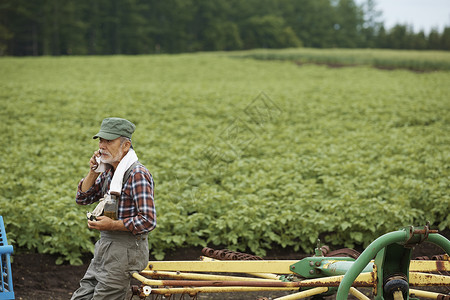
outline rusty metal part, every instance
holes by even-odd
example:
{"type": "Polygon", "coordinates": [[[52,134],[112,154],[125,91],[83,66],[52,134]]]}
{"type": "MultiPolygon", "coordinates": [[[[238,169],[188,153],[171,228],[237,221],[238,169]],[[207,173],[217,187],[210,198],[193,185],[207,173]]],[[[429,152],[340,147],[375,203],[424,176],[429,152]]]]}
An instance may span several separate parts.
{"type": "Polygon", "coordinates": [[[435,260],[440,260],[449,261],[450,259],[449,260],[449,255],[447,254],[443,254],[439,255],[435,255],[431,257],[433,258],[430,259],[435,260]]]}
{"type": "Polygon", "coordinates": [[[321,251],[323,256],[327,256],[327,255],[330,251],[330,250],[329,246],[325,245],[321,247],[320,246],[320,251],[321,251]]]}
{"type": "Polygon", "coordinates": [[[250,254],[233,251],[228,249],[216,250],[206,247],[202,249],[202,253],[206,256],[212,258],[220,260],[263,260],[261,257],[250,254]]]}
{"type": "Polygon", "coordinates": [[[437,260],[436,263],[436,267],[439,272],[443,272],[447,271],[447,270],[443,261],[437,260]]]}
{"type": "Polygon", "coordinates": [[[200,293],[214,293],[237,292],[249,292],[280,291],[296,291],[299,289],[295,287],[291,288],[274,288],[268,287],[270,288],[252,287],[183,287],[179,288],[169,287],[163,287],[161,288],[156,288],[152,289],[152,295],[164,295],[164,297],[168,298],[172,295],[179,294],[184,295],[182,294],[187,294],[192,297],[200,293]]]}
{"type": "Polygon", "coordinates": [[[325,256],[328,257],[350,257],[356,259],[360,256],[360,253],[357,251],[353,249],[347,248],[342,248],[344,249],[340,249],[328,252],[325,256]]]}
{"type": "Polygon", "coordinates": [[[418,256],[420,257],[416,257],[415,260],[429,260],[431,259],[427,256],[418,256]]]}
{"type": "Polygon", "coordinates": [[[410,272],[409,275],[409,285],[412,286],[441,286],[446,287],[450,286],[450,276],[448,276],[426,273],[414,272],[410,272]]]}
{"type": "MultiPolygon", "coordinates": [[[[250,254],[233,251],[228,249],[217,250],[210,248],[206,247],[202,249],[202,253],[206,256],[214,259],[223,260],[264,260],[261,257],[250,254]]],[[[360,253],[353,249],[346,248],[330,251],[330,248],[327,246],[321,246],[320,250],[324,256],[329,257],[350,257],[356,259],[359,257],[360,253]]]]}
{"type": "Polygon", "coordinates": [[[428,221],[424,227],[423,229],[415,229],[414,226],[409,226],[409,238],[404,244],[404,246],[410,248],[422,243],[423,242],[428,239],[430,233],[431,234],[436,234],[440,231],[430,229],[430,222],[428,221]],[[418,241],[417,239],[418,235],[420,235],[418,241]]]}
{"type": "Polygon", "coordinates": [[[421,290],[413,289],[409,289],[409,292],[410,296],[414,297],[418,297],[431,299],[444,300],[450,300],[450,295],[447,295],[439,293],[421,290]]]}
{"type": "Polygon", "coordinates": [[[426,270],[429,272],[436,272],[442,275],[449,276],[450,276],[450,260],[448,254],[442,254],[440,255],[434,255],[430,258],[431,257],[425,256],[417,257],[416,260],[423,261],[428,261],[428,263],[435,263],[435,266],[433,270],[426,270]]]}
{"type": "Polygon", "coordinates": [[[131,288],[132,293],[132,297],[136,295],[137,297],[138,295],[140,299],[144,299],[151,293],[151,289],[150,287],[141,285],[142,286],[132,285],[131,288]]]}
{"type": "Polygon", "coordinates": [[[424,256],[416,257],[415,260],[429,260],[446,261],[450,260],[448,255],[446,254],[442,254],[438,255],[434,255],[430,258],[429,256],[424,256]]]}
{"type": "MultiPolygon", "coordinates": [[[[196,281],[192,280],[155,280],[149,279],[137,273],[133,273],[134,278],[149,286],[161,286],[208,287],[275,287],[327,287],[338,287],[344,276],[332,276],[324,278],[320,278],[291,282],[285,282],[272,280],[250,281],[217,281],[219,280],[212,281],[200,280],[196,281]]],[[[373,272],[370,273],[364,273],[359,275],[353,283],[353,286],[358,287],[373,287],[373,272]]]]}
{"type": "Polygon", "coordinates": [[[213,256],[214,250],[214,249],[206,247],[202,249],[203,256],[204,255],[206,256],[209,257],[213,256]]]}
{"type": "Polygon", "coordinates": [[[416,229],[412,232],[415,234],[426,234],[424,235],[428,236],[428,234],[433,233],[437,233],[440,231],[436,230],[432,230],[427,228],[429,227],[424,228],[426,229],[416,229]]]}

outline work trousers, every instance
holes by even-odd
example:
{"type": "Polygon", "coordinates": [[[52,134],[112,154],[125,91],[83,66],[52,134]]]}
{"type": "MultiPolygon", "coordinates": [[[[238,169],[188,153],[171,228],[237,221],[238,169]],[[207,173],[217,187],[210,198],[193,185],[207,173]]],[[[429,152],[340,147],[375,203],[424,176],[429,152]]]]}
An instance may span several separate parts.
{"type": "Polygon", "coordinates": [[[147,234],[136,236],[129,232],[113,231],[102,231],[100,239],[96,242],[94,256],[84,276],[80,282],[80,287],[74,293],[71,300],[122,300],[131,296],[130,282],[132,273],[141,271],[147,266],[149,257],[147,234]]]}

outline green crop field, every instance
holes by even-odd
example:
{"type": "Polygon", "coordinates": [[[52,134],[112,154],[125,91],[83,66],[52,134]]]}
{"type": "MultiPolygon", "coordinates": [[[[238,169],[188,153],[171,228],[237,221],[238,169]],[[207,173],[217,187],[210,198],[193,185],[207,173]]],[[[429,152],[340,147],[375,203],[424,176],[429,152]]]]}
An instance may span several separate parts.
{"type": "MultiPolygon", "coordinates": [[[[132,142],[141,161],[154,175],[158,223],[149,240],[152,254],[160,260],[174,248],[194,246],[221,246],[262,255],[272,247],[291,247],[310,254],[318,238],[330,246],[366,246],[380,235],[408,225],[425,225],[426,221],[442,231],[450,226],[450,74],[448,70],[418,73],[406,70],[380,70],[366,65],[332,69],[324,65],[296,64],[288,60],[257,60],[241,52],[143,56],[0,58],[0,93],[1,138],[0,157],[0,213],[4,218],[9,239],[16,248],[60,255],[59,262],[81,263],[81,254],[94,250],[92,241],[98,233],[87,228],[85,212],[94,206],[77,206],[74,200],[78,181],[87,173],[90,155],[99,145],[92,139],[104,117],[113,116],[128,118],[138,126],[132,142]]],[[[417,52],[413,60],[430,61],[430,54],[417,52]]],[[[449,60],[450,53],[440,53],[444,60],[449,60]]],[[[391,61],[403,55],[392,52],[391,61]]]]}
{"type": "Polygon", "coordinates": [[[303,64],[308,63],[329,64],[335,67],[346,66],[364,65],[384,69],[407,69],[420,72],[437,70],[446,71],[450,71],[450,53],[443,51],[425,51],[403,50],[395,50],[381,49],[377,50],[367,49],[321,49],[294,48],[281,50],[267,49],[259,49],[250,51],[234,52],[232,57],[252,58],[262,60],[288,60],[303,64]]]}

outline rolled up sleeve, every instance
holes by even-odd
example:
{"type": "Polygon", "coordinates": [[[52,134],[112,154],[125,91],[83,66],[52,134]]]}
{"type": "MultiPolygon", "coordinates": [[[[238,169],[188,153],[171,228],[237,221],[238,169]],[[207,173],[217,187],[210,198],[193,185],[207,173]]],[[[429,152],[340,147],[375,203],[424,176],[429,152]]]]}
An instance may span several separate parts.
{"type": "Polygon", "coordinates": [[[104,172],[102,175],[97,178],[95,182],[86,192],[82,192],[81,187],[84,180],[84,178],[80,180],[80,181],[78,185],[76,197],[76,203],[80,205],[86,205],[91,204],[99,200],[103,195],[101,194],[102,192],[102,187],[104,180],[106,180],[104,172]]]}

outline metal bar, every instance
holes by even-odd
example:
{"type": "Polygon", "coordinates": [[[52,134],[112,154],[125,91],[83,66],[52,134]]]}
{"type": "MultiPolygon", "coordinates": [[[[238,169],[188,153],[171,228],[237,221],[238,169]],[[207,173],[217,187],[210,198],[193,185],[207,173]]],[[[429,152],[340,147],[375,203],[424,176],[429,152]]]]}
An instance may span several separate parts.
{"type": "Polygon", "coordinates": [[[13,246],[11,245],[2,245],[4,246],[0,246],[0,255],[9,254],[13,254],[13,246]]]}
{"type": "Polygon", "coordinates": [[[438,275],[434,274],[422,273],[414,272],[410,272],[409,275],[409,285],[412,286],[450,286],[450,276],[438,275]]]}
{"type": "MultiPolygon", "coordinates": [[[[147,270],[181,271],[194,272],[231,272],[252,274],[256,276],[271,279],[278,279],[277,275],[273,274],[275,272],[263,273],[255,272],[254,267],[259,269],[264,268],[267,270],[270,268],[274,268],[281,269],[281,272],[288,272],[284,274],[291,274],[291,271],[287,271],[291,265],[299,261],[284,260],[276,261],[230,261],[208,260],[203,261],[164,261],[150,262],[146,269],[147,270]],[[238,269],[237,266],[242,266],[243,268],[238,269]],[[224,267],[218,270],[217,267],[224,267]],[[268,264],[267,267],[263,265],[268,264]]],[[[431,260],[427,261],[415,260],[411,260],[410,265],[410,271],[420,271],[424,272],[441,271],[450,271],[450,261],[437,261],[431,260]]],[[[349,268],[354,262],[342,262],[339,264],[347,264],[349,268]]],[[[373,261],[372,261],[366,266],[368,272],[373,261]]]]}
{"type": "Polygon", "coordinates": [[[404,300],[402,291],[398,290],[396,291],[394,291],[393,294],[393,299],[396,300],[404,300]]]}
{"type": "Polygon", "coordinates": [[[205,286],[237,286],[262,287],[298,287],[299,285],[295,282],[257,281],[216,281],[200,280],[196,281],[190,280],[160,280],[144,279],[146,280],[141,280],[144,284],[152,286],[194,286],[198,287],[205,286]]]}
{"type": "Polygon", "coordinates": [[[169,295],[176,294],[184,294],[195,295],[200,292],[205,293],[212,293],[235,292],[248,292],[271,291],[296,291],[299,289],[295,287],[285,288],[287,287],[226,287],[186,287],[182,288],[156,288],[151,290],[151,294],[169,295]]]}
{"type": "Polygon", "coordinates": [[[409,270],[411,272],[425,272],[450,271],[450,261],[438,260],[411,260],[409,270]]]}
{"type": "MultiPolygon", "coordinates": [[[[151,277],[166,277],[180,279],[206,280],[225,281],[274,281],[274,280],[265,279],[248,277],[233,276],[221,275],[201,274],[195,273],[171,272],[163,271],[151,271],[145,270],[139,273],[151,277]]],[[[276,282],[280,280],[275,280],[276,282]]]]}
{"type": "Polygon", "coordinates": [[[445,296],[447,295],[443,294],[432,292],[420,290],[413,289],[409,289],[409,292],[410,296],[415,296],[424,298],[437,299],[438,299],[439,296],[445,296]]]}
{"type": "MultiPolygon", "coordinates": [[[[410,262],[409,271],[416,272],[429,272],[446,271],[450,271],[450,261],[448,260],[411,260],[410,262]]],[[[373,264],[375,260],[371,260],[369,264],[373,264]]]]}
{"type": "Polygon", "coordinates": [[[0,263],[0,270],[1,274],[0,283],[0,298],[5,299],[14,299],[15,295],[13,287],[12,276],[10,255],[13,254],[13,248],[10,244],[9,246],[8,243],[5,226],[4,225],[3,216],[0,216],[0,246],[0,263]]]}
{"type": "Polygon", "coordinates": [[[261,279],[255,281],[241,280],[231,280],[228,278],[219,278],[220,276],[216,276],[212,275],[209,277],[205,277],[200,275],[195,277],[202,280],[193,281],[191,280],[160,280],[148,279],[136,273],[132,275],[145,284],[155,286],[239,286],[272,287],[289,287],[289,283],[285,282],[261,279]],[[216,280],[207,280],[214,278],[215,276],[216,280]],[[224,280],[218,280],[216,279],[226,279],[224,280]]]}
{"type": "Polygon", "coordinates": [[[351,287],[350,290],[350,294],[351,294],[357,298],[361,300],[370,300],[370,298],[365,295],[361,292],[355,288],[353,287],[351,287]]]}
{"type": "Polygon", "coordinates": [[[247,274],[258,277],[266,279],[277,280],[279,280],[279,275],[267,273],[247,273],[247,274]]]}
{"type": "MultiPolygon", "coordinates": [[[[347,271],[351,268],[354,263],[353,261],[341,261],[329,259],[330,260],[324,260],[322,261],[320,266],[315,267],[315,268],[320,270],[321,272],[322,273],[328,276],[343,275],[345,275],[347,271]]],[[[373,263],[369,263],[361,272],[361,273],[368,272],[372,272],[373,270],[373,263]]]]}
{"type": "Polygon", "coordinates": [[[237,261],[239,260],[231,261],[210,260],[212,261],[150,261],[145,270],[153,270],[197,272],[240,273],[263,273],[286,274],[293,274],[288,267],[298,261],[293,260],[267,260],[237,261]]]}
{"type": "MultiPolygon", "coordinates": [[[[279,275],[274,274],[270,273],[264,273],[250,272],[252,273],[246,273],[251,275],[262,278],[275,280],[279,280],[279,275]]],[[[209,257],[203,256],[201,258],[202,261],[214,261],[215,259],[209,257]]]]}
{"type": "Polygon", "coordinates": [[[318,287],[316,288],[315,288],[297,293],[277,298],[274,300],[290,300],[301,299],[324,293],[328,291],[328,288],[326,287],[318,287]]]}
{"type": "MultiPolygon", "coordinates": [[[[206,281],[168,280],[151,280],[137,273],[133,273],[133,277],[140,281],[144,284],[152,286],[236,286],[259,287],[332,287],[330,286],[338,287],[344,277],[345,276],[336,276],[299,281],[300,282],[286,282],[265,280],[257,281],[206,281]]],[[[357,277],[353,283],[353,286],[368,287],[372,287],[374,283],[374,272],[370,273],[364,273],[357,277]]]]}
{"type": "MultiPolygon", "coordinates": [[[[142,274],[152,276],[165,276],[183,279],[210,280],[206,282],[202,281],[196,281],[192,283],[188,281],[181,281],[155,280],[151,281],[144,277],[141,278],[147,279],[146,284],[153,285],[172,285],[176,286],[185,285],[215,285],[252,286],[307,286],[311,287],[326,286],[338,286],[344,276],[333,276],[329,277],[306,280],[299,282],[291,283],[274,280],[233,276],[227,276],[203,274],[181,273],[157,271],[143,271],[142,274]],[[246,283],[251,281],[256,284],[246,283]]],[[[409,284],[412,286],[450,286],[450,276],[412,272],[410,273],[409,284]]],[[[362,273],[355,281],[355,286],[373,286],[373,273],[362,273]]]]}
{"type": "MultiPolygon", "coordinates": [[[[301,287],[335,287],[339,286],[345,275],[341,275],[339,276],[332,276],[320,278],[305,280],[296,283],[301,287]]],[[[375,280],[375,275],[374,271],[369,273],[364,273],[360,274],[353,282],[353,286],[358,287],[373,287],[375,280]]]]}
{"type": "Polygon", "coordinates": [[[343,300],[347,299],[348,294],[353,282],[362,271],[366,267],[370,261],[380,250],[389,245],[396,242],[406,241],[408,238],[408,233],[404,230],[397,231],[385,234],[374,241],[365,249],[347,272],[342,281],[338,289],[336,297],[337,300],[343,300]]]}
{"type": "MultiPolygon", "coordinates": [[[[299,261],[287,260],[241,261],[225,261],[215,260],[208,258],[202,261],[155,261],[150,262],[145,270],[154,270],[196,272],[217,272],[224,273],[228,272],[235,273],[247,273],[256,276],[269,279],[278,279],[277,275],[272,273],[285,274],[292,274],[289,267],[299,261]],[[262,268],[265,272],[259,272],[262,268]]],[[[450,261],[427,261],[411,260],[410,265],[410,271],[420,271],[424,272],[439,271],[450,271],[450,261]]],[[[355,262],[340,262],[340,264],[348,264],[349,268],[355,262]]],[[[372,260],[368,265],[364,266],[369,271],[372,260]]]]}

